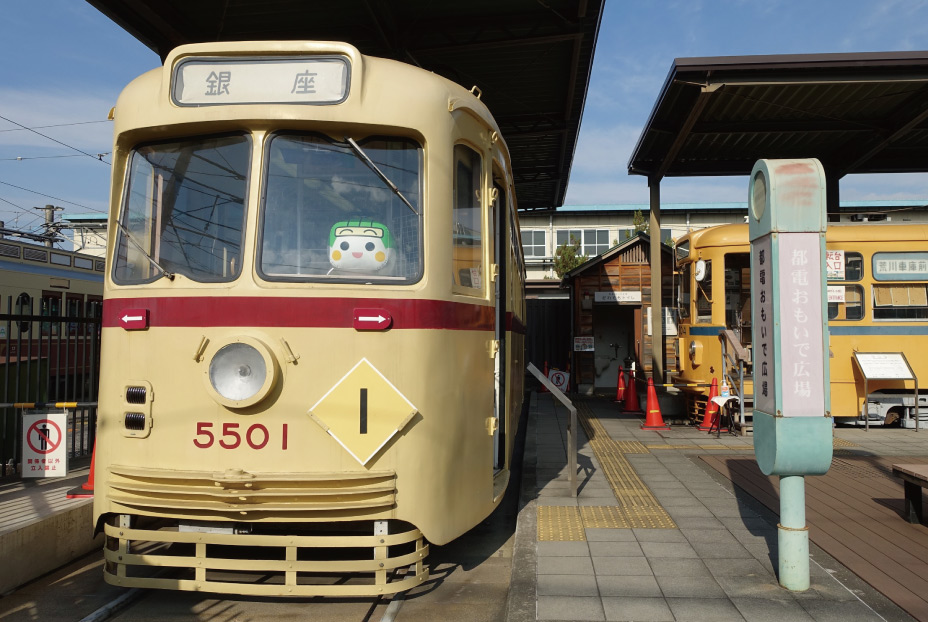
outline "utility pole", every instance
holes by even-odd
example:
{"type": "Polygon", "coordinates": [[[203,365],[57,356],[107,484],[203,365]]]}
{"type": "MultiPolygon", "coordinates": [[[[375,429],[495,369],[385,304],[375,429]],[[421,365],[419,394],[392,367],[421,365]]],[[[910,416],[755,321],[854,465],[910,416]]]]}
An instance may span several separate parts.
{"type": "Polygon", "coordinates": [[[45,246],[49,248],[53,247],[54,240],[53,227],[55,220],[55,212],[63,210],[65,208],[57,207],[50,205],[46,205],[43,207],[37,207],[33,209],[45,211],[45,227],[46,233],[49,237],[45,242],[45,246]]]}

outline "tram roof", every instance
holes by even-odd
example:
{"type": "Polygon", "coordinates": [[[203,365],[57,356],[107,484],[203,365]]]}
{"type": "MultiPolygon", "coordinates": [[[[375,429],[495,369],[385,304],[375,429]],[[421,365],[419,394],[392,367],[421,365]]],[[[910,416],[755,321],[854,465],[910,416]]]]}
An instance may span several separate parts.
{"type": "Polygon", "coordinates": [[[324,3],[301,0],[200,0],[193,2],[178,0],[86,0],[163,58],[174,48],[185,43],[226,40],[337,40],[351,43],[364,54],[399,60],[430,70],[468,88],[476,85],[498,124],[510,150],[519,208],[524,211],[562,206],[575,150],[605,0],[506,0],[471,0],[467,2],[437,2],[433,0],[406,0],[392,3],[351,0],[324,3]]]}
{"type": "Polygon", "coordinates": [[[665,176],[748,175],[759,158],[819,158],[829,176],[839,177],[851,173],[928,172],[928,51],[867,53],[676,58],[628,163],[628,172],[659,180],[665,176]]]}

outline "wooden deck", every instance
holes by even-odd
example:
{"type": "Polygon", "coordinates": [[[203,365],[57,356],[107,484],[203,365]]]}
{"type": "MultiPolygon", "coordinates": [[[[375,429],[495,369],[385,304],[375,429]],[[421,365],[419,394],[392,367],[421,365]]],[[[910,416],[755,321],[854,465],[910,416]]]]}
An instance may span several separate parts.
{"type": "MultiPolygon", "coordinates": [[[[928,464],[928,457],[860,457],[836,456],[827,475],[806,478],[806,521],[810,531],[810,540],[918,620],[928,621],[928,525],[908,523],[904,515],[904,497],[902,481],[892,476],[891,467],[892,463],[928,464]]],[[[700,456],[703,460],[749,494],[779,514],[778,478],[763,475],[752,457],[700,456]]]]}

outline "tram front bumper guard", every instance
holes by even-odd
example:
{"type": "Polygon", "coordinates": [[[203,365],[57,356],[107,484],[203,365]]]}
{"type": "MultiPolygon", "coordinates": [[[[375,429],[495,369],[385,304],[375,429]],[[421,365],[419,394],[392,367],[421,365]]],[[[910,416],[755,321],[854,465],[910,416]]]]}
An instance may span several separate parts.
{"type": "Polygon", "coordinates": [[[104,531],[106,538],[104,576],[107,583],[128,587],[267,596],[332,596],[343,597],[388,595],[408,590],[428,580],[428,570],[424,563],[429,547],[418,528],[395,534],[307,536],[206,533],[128,528],[105,524],[104,531]],[[346,548],[371,550],[371,555],[365,559],[299,560],[300,550],[346,548]],[[220,547],[242,552],[247,548],[269,553],[274,549],[284,552],[283,559],[256,559],[254,555],[209,557],[209,548],[220,547]],[[223,578],[223,572],[233,576],[237,573],[278,577],[270,582],[253,582],[223,578]],[[192,545],[193,555],[160,554],[171,544],[192,545]],[[164,576],[172,569],[192,570],[193,578],[173,578],[164,576]],[[390,547],[403,546],[411,552],[389,558],[390,547]],[[390,580],[392,571],[409,568],[404,577],[390,580]],[[142,576],[145,568],[163,570],[155,576],[142,576]],[[340,580],[319,583],[320,576],[340,580]],[[347,576],[358,581],[341,582],[347,576]]]}

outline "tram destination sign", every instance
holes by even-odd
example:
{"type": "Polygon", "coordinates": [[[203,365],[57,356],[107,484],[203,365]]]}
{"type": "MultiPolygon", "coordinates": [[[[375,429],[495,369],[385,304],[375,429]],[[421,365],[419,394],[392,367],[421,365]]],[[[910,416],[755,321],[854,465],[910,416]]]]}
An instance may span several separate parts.
{"type": "Polygon", "coordinates": [[[313,57],[220,58],[190,57],[182,59],[174,68],[172,79],[172,98],[178,106],[194,106],[242,104],[269,104],[273,103],[330,105],[344,101],[348,96],[350,64],[347,58],[340,56],[317,56],[313,57]]]}

